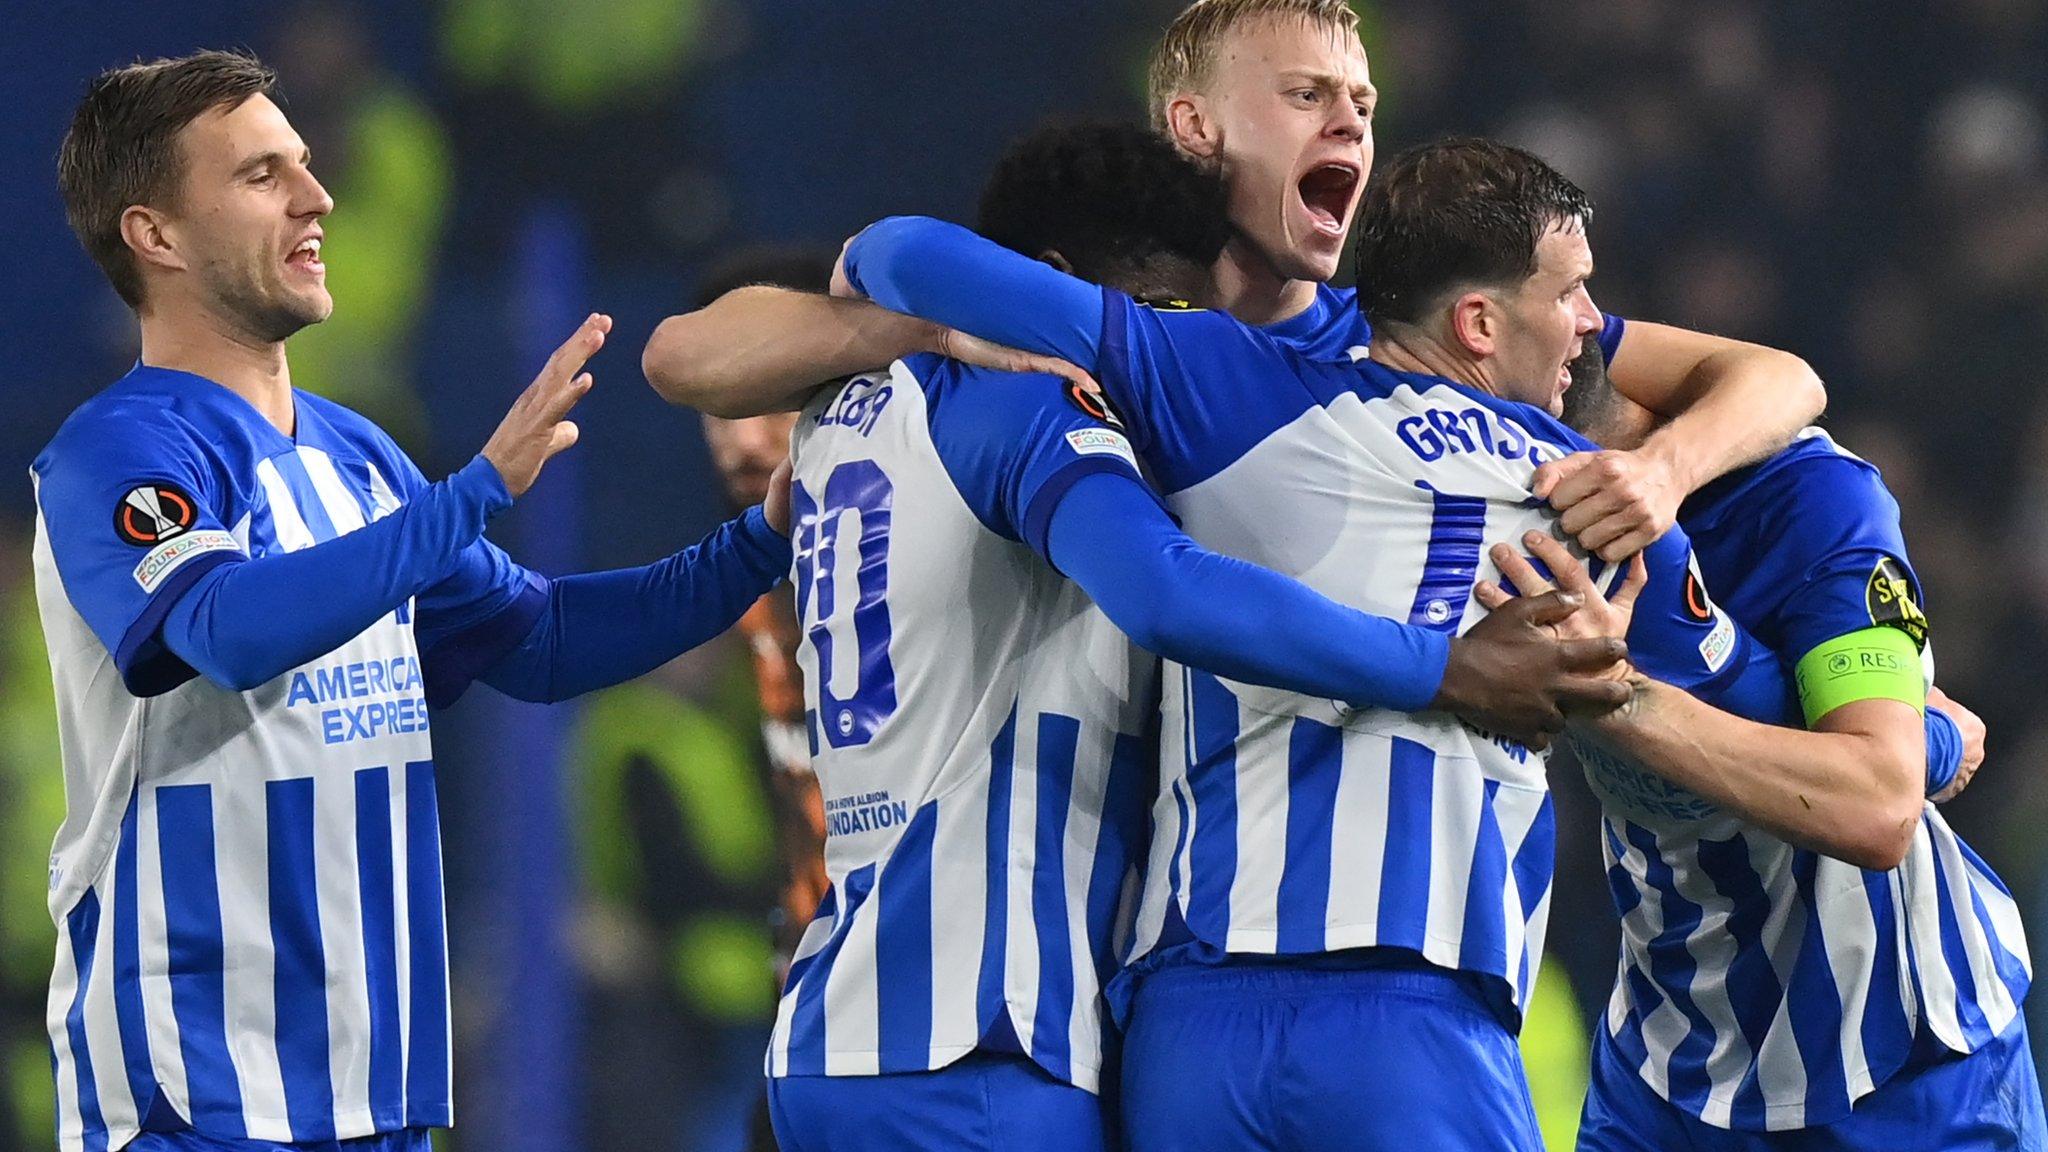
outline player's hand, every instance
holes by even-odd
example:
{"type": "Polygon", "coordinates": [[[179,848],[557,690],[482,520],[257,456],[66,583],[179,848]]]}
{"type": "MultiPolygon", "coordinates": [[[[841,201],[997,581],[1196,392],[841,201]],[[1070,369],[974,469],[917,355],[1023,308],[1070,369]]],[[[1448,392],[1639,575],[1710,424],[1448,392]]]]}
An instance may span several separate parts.
{"type": "Polygon", "coordinates": [[[781,535],[788,536],[790,531],[790,521],[792,466],[790,459],[786,455],[777,465],[768,482],[762,505],[764,516],[769,526],[781,535]]]}
{"type": "Polygon", "coordinates": [[[967,364],[994,370],[1010,372],[1051,374],[1062,378],[1093,394],[1102,395],[1102,389],[1090,374],[1076,365],[1058,357],[1030,353],[986,340],[957,330],[943,327],[938,330],[931,351],[967,364]]]}
{"type": "Polygon", "coordinates": [[[1453,641],[1441,688],[1432,707],[1450,711],[1489,731],[1540,748],[1565,727],[1567,713],[1600,713],[1620,707],[1631,698],[1630,686],[1601,675],[1626,658],[1626,642],[1614,637],[1560,639],[1555,627],[1584,607],[1583,595],[1549,590],[1543,594],[1511,599],[1453,641]]]}
{"type": "Polygon", "coordinates": [[[1672,465],[1660,456],[1640,451],[1581,452],[1541,465],[1534,475],[1532,487],[1536,496],[1549,502],[1561,515],[1562,528],[1588,552],[1614,564],[1640,551],[1671,528],[1688,490],[1672,465]]]}
{"type": "Polygon", "coordinates": [[[1936,803],[1944,803],[1958,795],[1967,787],[1984,758],[1987,729],[1981,718],[1949,697],[1936,687],[1929,686],[1927,697],[1928,706],[1937,707],[1955,722],[1963,738],[1963,748],[1960,766],[1954,780],[1930,798],[1936,803]]]}
{"type": "MultiPolygon", "coordinates": [[[[1635,603],[1647,580],[1647,568],[1640,554],[1633,557],[1623,583],[1611,600],[1602,595],[1584,564],[1554,537],[1532,530],[1524,534],[1523,545],[1556,576],[1556,586],[1582,600],[1581,610],[1548,626],[1559,639],[1625,638],[1632,619],[1635,603]]],[[[1528,597],[1553,591],[1553,585],[1528,560],[1504,543],[1494,545],[1489,554],[1506,579],[1528,597]]],[[[1498,584],[1484,580],[1475,586],[1475,595],[1488,610],[1498,610],[1514,598],[1498,584]]],[[[1603,674],[1614,679],[1626,678],[1630,670],[1624,661],[1618,661],[1603,674]]]]}
{"type": "Polygon", "coordinates": [[[582,368],[601,347],[613,323],[608,315],[592,314],[549,358],[537,376],[514,403],[481,452],[495,466],[512,496],[518,499],[533,485],[546,461],[576,443],[580,430],[564,417],[592,387],[593,377],[582,368]]]}

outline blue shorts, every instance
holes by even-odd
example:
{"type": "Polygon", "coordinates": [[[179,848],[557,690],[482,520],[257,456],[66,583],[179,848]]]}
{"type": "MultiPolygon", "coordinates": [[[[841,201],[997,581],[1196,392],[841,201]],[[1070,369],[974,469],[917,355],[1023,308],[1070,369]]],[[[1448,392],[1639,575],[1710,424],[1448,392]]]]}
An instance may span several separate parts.
{"type": "Polygon", "coordinates": [[[394,1132],[348,1140],[281,1143],[257,1140],[235,1140],[210,1137],[189,1129],[174,1133],[143,1133],[125,1147],[125,1152],[431,1152],[432,1146],[428,1129],[412,1128],[394,1132]]]}
{"type": "Polygon", "coordinates": [[[1131,1152],[1294,1152],[1479,1152],[1543,1152],[1517,1042],[1465,977],[1434,967],[1314,968],[1258,963],[1170,967],[1144,976],[1136,989],[1124,1051],[1122,1126],[1131,1152]]]}
{"type": "Polygon", "coordinates": [[[1892,1152],[1909,1149],[1948,1152],[2041,1152],[2048,1147],[2048,1122],[2044,1122],[2042,1095],[2023,1020],[2017,1018],[2002,1035],[1970,1056],[1945,1051],[1913,1061],[1855,1104],[1850,1115],[1831,1124],[1772,1133],[1726,1130],[1709,1125],[1663,1100],[1621,1059],[1603,1028],[1596,1042],[1590,1085],[1581,1120],[1578,1152],[1892,1152]]]}
{"type": "Polygon", "coordinates": [[[975,1053],[937,1071],[868,1076],[771,1076],[767,1088],[773,1130],[783,1152],[1108,1152],[1102,1100],[1095,1095],[1056,1079],[1023,1056],[975,1053]]]}

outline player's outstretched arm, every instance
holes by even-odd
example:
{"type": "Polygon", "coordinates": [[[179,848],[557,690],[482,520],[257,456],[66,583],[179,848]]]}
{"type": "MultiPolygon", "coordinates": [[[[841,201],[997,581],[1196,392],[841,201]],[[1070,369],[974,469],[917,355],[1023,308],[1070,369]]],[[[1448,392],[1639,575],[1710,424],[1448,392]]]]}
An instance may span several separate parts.
{"type": "MultiPolygon", "coordinates": [[[[1876,627],[1817,650],[1801,662],[1801,695],[1813,732],[1762,724],[1722,711],[1673,686],[1637,673],[1629,677],[1635,696],[1625,708],[1574,722],[1576,731],[1788,841],[1868,869],[1895,868],[1908,849],[1924,800],[1928,760],[1923,721],[1909,685],[1918,683],[1919,662],[1903,632],[1876,627]],[[1853,668],[1877,667],[1879,675],[1832,676],[1830,660],[1845,655],[1853,668]]],[[[1591,587],[1584,565],[1554,540],[1533,537],[1525,542],[1566,588],[1591,587]]],[[[1497,549],[1493,556],[1518,589],[1547,590],[1550,584],[1520,557],[1497,549]]],[[[1504,592],[1484,586],[1481,602],[1502,603],[1504,592]]]]}
{"type": "Polygon", "coordinates": [[[1655,323],[1631,321],[1608,366],[1609,377],[1624,396],[1668,421],[1635,450],[1578,454],[1543,466],[1535,476],[1534,491],[1564,514],[1564,526],[1588,550],[1614,562],[1640,550],[1670,528],[1684,499],[1703,484],[1782,448],[1826,407],[1825,388],[1816,373],[1799,356],[1767,347],[1655,323]]]}
{"type": "Polygon", "coordinates": [[[1622,640],[1604,638],[1560,640],[1546,627],[1575,610],[1578,598],[1561,592],[1521,602],[1485,619],[1461,637],[1385,619],[1342,605],[1279,573],[1204,549],[1180,530],[1137,477],[1117,472],[1097,472],[1076,480],[1051,513],[1047,535],[1048,558],[1078,584],[1137,645],[1170,659],[1232,679],[1366,707],[1450,711],[1503,736],[1538,744],[1563,728],[1567,712],[1609,710],[1629,695],[1625,684],[1599,675],[1626,655],[1622,640]]]}
{"type": "MultiPolygon", "coordinates": [[[[730,629],[759,597],[785,578],[791,563],[786,502],[773,523],[759,506],[724,524],[699,543],[652,564],[634,568],[546,579],[540,612],[523,640],[484,670],[482,680],[513,698],[537,702],[558,702],[638,677],[730,629]]],[[[448,683],[432,669],[437,653],[427,651],[431,686],[448,683]]]]}
{"type": "Polygon", "coordinates": [[[1025,351],[1061,358],[1096,374],[1106,313],[1102,289],[1039,260],[1011,251],[961,226],[928,217],[889,217],[860,232],[843,251],[838,275],[851,289],[887,308],[923,317],[946,327],[1025,351]]]}
{"type": "Polygon", "coordinates": [[[161,625],[163,644],[190,667],[221,687],[246,691],[332,650],[449,574],[465,550],[479,541],[487,520],[528,489],[548,460],[574,443],[578,434],[566,414],[592,385],[583,365],[602,345],[610,318],[594,314],[558,349],[513,406],[476,459],[443,482],[427,486],[397,511],[358,530],[298,551],[220,563],[202,574],[167,611],[161,625]]]}
{"type": "Polygon", "coordinates": [[[903,357],[928,351],[994,370],[1050,373],[1094,387],[1093,380],[1072,365],[1051,356],[1029,354],[860,300],[842,299],[765,285],[733,289],[704,309],[668,318],[657,327],[643,354],[643,370],[650,384],[667,401],[731,419],[801,409],[818,389],[851,374],[879,368],[903,357]]]}

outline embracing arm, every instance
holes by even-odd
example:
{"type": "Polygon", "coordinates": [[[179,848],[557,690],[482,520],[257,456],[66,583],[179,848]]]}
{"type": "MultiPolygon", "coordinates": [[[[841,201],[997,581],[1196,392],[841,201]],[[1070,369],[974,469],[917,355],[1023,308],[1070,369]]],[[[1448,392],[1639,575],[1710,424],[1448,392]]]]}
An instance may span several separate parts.
{"type": "Polygon", "coordinates": [[[1077,480],[1051,514],[1047,537],[1048,556],[1137,644],[1164,657],[1229,678],[1366,707],[1408,711],[1447,709],[1512,738],[1533,740],[1562,729],[1564,708],[1610,708],[1627,695],[1618,683],[1594,675],[1614,662],[1624,647],[1616,640],[1557,641],[1547,634],[1546,623],[1570,614],[1576,602],[1561,595],[1536,598],[1485,618],[1462,638],[1368,614],[1328,599],[1300,582],[1257,565],[1208,551],[1183,533],[1137,478],[1101,472],[1077,480]]]}
{"type": "Polygon", "coordinates": [[[1927,769],[1923,718],[1909,705],[1893,699],[1866,699],[1840,705],[1807,732],[1754,722],[1720,711],[1677,688],[1638,675],[1634,702],[1586,725],[1583,731],[1682,786],[1788,841],[1868,869],[1887,870],[1898,865],[1908,852],[1925,796],[1927,769]]]}
{"type": "Polygon", "coordinates": [[[1097,372],[1105,308],[1101,289],[1042,262],[1003,247],[961,226],[925,217],[889,217],[870,226],[850,242],[842,258],[845,280],[852,288],[886,308],[917,315],[957,331],[1034,353],[1060,357],[1090,372],[1097,372]]]}
{"type": "Polygon", "coordinates": [[[649,382],[664,399],[721,417],[735,418],[800,409],[819,386],[848,375],[878,368],[904,356],[938,349],[939,325],[915,317],[891,312],[867,303],[763,285],[735,288],[704,309],[664,319],[643,352],[642,367],[649,382]]]}
{"type": "Polygon", "coordinates": [[[1709,481],[1782,448],[1825,408],[1825,389],[1816,373],[1799,356],[1767,347],[1655,323],[1631,321],[1607,369],[1618,392],[1667,421],[1634,450],[1584,453],[1542,466],[1533,489],[1565,514],[1564,525],[1588,549],[1613,562],[1639,550],[1671,527],[1684,498],[1709,481]]]}

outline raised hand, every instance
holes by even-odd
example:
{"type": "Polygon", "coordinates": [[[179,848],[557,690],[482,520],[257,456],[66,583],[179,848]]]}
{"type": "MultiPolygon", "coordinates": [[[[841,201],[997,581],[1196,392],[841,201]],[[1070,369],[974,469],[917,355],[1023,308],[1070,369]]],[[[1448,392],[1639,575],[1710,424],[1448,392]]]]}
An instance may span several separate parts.
{"type": "Polygon", "coordinates": [[[518,499],[533,485],[546,461],[577,442],[579,427],[565,417],[593,385],[593,377],[582,368],[601,347],[613,323],[608,315],[592,314],[549,358],[537,376],[518,397],[481,452],[495,466],[512,496],[518,499]]]}
{"type": "MultiPolygon", "coordinates": [[[[1551,571],[1562,590],[1579,598],[1584,606],[1580,611],[1549,625],[1559,639],[1609,638],[1624,639],[1628,630],[1636,601],[1647,580],[1647,568],[1639,553],[1631,561],[1627,577],[1612,599],[1603,598],[1584,564],[1559,541],[1547,534],[1533,531],[1524,534],[1524,546],[1551,571]]],[[[1504,543],[1494,545],[1489,554],[1506,579],[1526,597],[1551,592],[1553,585],[1528,560],[1504,543]]],[[[1511,602],[1513,597],[1493,581],[1481,581],[1475,588],[1475,596],[1491,611],[1511,602]]],[[[1613,678],[1623,678],[1627,672],[1625,663],[1608,671],[1613,678]]]]}

